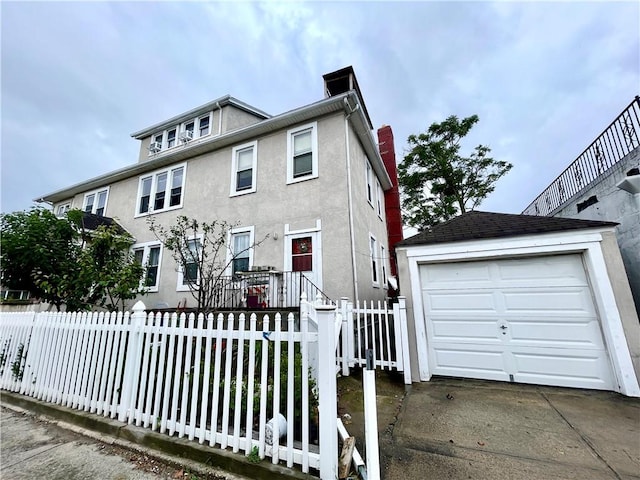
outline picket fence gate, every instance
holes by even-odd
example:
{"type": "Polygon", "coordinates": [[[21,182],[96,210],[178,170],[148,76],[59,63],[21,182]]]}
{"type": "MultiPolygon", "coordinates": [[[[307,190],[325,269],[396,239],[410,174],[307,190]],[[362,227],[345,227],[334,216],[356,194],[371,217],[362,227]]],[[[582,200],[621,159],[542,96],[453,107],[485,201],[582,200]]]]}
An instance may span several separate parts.
{"type": "Polygon", "coordinates": [[[411,384],[411,374],[406,309],[406,298],[401,296],[396,303],[390,305],[385,301],[357,302],[355,305],[346,298],[341,298],[340,309],[342,325],[338,347],[337,361],[342,375],[349,375],[350,369],[356,366],[363,367],[367,364],[366,351],[372,349],[374,365],[381,369],[402,371],[405,384],[411,384]]]}
{"type": "Polygon", "coordinates": [[[256,453],[262,459],[269,457],[274,464],[285,462],[288,467],[298,466],[304,473],[317,469],[322,479],[337,479],[338,443],[337,392],[335,364],[345,376],[352,367],[365,365],[365,349],[373,349],[375,366],[402,371],[410,383],[404,298],[390,308],[384,303],[353,306],[346,298],[341,301],[340,308],[307,301],[303,295],[299,320],[294,316],[243,314],[198,315],[146,313],[144,304],[138,302],[131,313],[83,312],[79,313],[33,312],[0,312],[0,389],[16,392],[59,405],[100,415],[152,430],[247,455],[256,453]]]}

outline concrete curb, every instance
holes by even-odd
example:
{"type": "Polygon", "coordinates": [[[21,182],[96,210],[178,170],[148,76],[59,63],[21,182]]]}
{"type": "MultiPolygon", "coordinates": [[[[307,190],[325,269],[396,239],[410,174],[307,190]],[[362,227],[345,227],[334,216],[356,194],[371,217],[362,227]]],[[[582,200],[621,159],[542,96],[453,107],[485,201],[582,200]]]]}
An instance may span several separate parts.
{"type": "Polygon", "coordinates": [[[3,391],[0,394],[0,402],[7,408],[16,407],[59,422],[60,426],[97,440],[126,448],[141,449],[168,462],[179,465],[186,462],[195,463],[189,468],[202,470],[214,468],[220,476],[230,474],[258,480],[267,480],[275,477],[288,478],[295,480],[317,480],[318,477],[269,463],[269,458],[254,464],[240,454],[235,454],[229,451],[203,445],[185,438],[177,438],[132,425],[124,424],[116,420],[48,403],[15,393],[3,391]]]}

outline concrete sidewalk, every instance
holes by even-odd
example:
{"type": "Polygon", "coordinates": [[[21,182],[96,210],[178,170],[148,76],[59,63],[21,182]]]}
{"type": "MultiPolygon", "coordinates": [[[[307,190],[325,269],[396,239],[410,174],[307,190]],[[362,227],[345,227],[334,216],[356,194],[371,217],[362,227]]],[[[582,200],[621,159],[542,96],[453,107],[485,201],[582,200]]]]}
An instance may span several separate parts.
{"type": "MultiPolygon", "coordinates": [[[[460,479],[626,479],[640,479],[640,399],[624,397],[616,393],[457,379],[438,379],[409,387],[403,399],[404,388],[387,374],[379,372],[377,383],[382,478],[387,480],[460,479]]],[[[351,433],[360,437],[362,428],[357,413],[352,415],[352,425],[347,427],[351,433]]],[[[349,389],[343,381],[343,390],[357,391],[354,384],[349,389]]],[[[350,392],[345,392],[347,409],[350,392]]]]}
{"type": "MultiPolygon", "coordinates": [[[[377,372],[377,399],[382,478],[386,480],[495,479],[551,480],[556,479],[597,479],[640,480],[640,399],[624,397],[616,393],[467,380],[439,379],[405,388],[399,375],[377,372]]],[[[216,464],[222,476],[229,472],[249,478],[310,478],[306,475],[266,462],[251,464],[242,456],[111,420],[49,404],[19,395],[2,392],[2,402],[71,424],[103,443],[140,448],[153,448],[147,455],[161,457],[174,454],[166,460],[178,470],[188,463],[197,471],[216,464]]],[[[105,456],[92,440],[69,439],[62,434],[52,434],[51,426],[47,426],[44,433],[21,418],[8,417],[2,410],[2,478],[90,479],[169,478],[136,476],[143,473],[133,469],[106,477],[107,466],[96,475],[94,470],[113,461],[119,465],[118,452],[105,456]],[[78,454],[71,470],[75,476],[56,473],[62,458],[58,455],[46,456],[47,449],[52,454],[70,451],[78,454]],[[33,457],[37,462],[27,469],[26,457],[33,457]]],[[[364,423],[361,379],[355,371],[353,376],[339,379],[339,411],[350,434],[356,436],[358,449],[363,453],[364,423]]]]}

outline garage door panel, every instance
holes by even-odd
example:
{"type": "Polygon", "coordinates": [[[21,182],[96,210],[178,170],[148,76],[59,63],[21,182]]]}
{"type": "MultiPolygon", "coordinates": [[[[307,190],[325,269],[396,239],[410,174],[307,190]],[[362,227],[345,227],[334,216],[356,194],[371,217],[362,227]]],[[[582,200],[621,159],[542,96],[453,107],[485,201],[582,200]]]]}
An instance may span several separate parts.
{"type": "Polygon", "coordinates": [[[612,376],[608,362],[603,362],[604,351],[572,349],[571,351],[564,350],[554,351],[554,349],[528,349],[523,352],[513,348],[512,353],[515,364],[514,380],[519,382],[532,383],[538,383],[563,386],[584,387],[599,389],[614,389],[611,380],[612,376]]]}
{"type": "Polygon", "coordinates": [[[434,285],[459,284],[460,282],[481,283],[489,283],[491,280],[491,273],[489,269],[489,264],[484,262],[457,263],[455,269],[451,269],[451,264],[432,264],[429,269],[421,269],[421,280],[423,285],[429,284],[434,285]]]}
{"type": "Polygon", "coordinates": [[[476,311],[481,312],[495,312],[495,302],[493,292],[489,291],[485,292],[468,293],[457,291],[448,291],[440,292],[441,291],[427,295],[426,300],[429,303],[430,309],[433,313],[444,312],[451,314],[458,312],[476,311]]]}
{"type": "Polygon", "coordinates": [[[577,318],[573,322],[565,320],[552,322],[542,318],[538,321],[511,321],[508,328],[511,341],[514,345],[540,347],[565,348],[605,349],[596,319],[588,320],[577,318]]]}
{"type": "Polygon", "coordinates": [[[507,260],[496,262],[498,266],[499,278],[504,282],[516,286],[521,283],[530,286],[542,285],[573,286],[585,286],[587,282],[581,260],[579,255],[560,255],[562,256],[537,257],[507,260]]]}
{"type": "Polygon", "coordinates": [[[497,380],[508,380],[508,375],[504,371],[504,363],[503,352],[499,350],[489,351],[482,346],[438,345],[432,351],[432,360],[434,367],[433,373],[437,375],[451,375],[474,378],[481,378],[497,380]]]}
{"type": "Polygon", "coordinates": [[[431,323],[431,337],[434,342],[450,341],[459,342],[478,342],[499,344],[501,341],[497,336],[497,329],[495,320],[464,319],[455,321],[451,321],[442,319],[444,320],[433,320],[431,323]]]}
{"type": "Polygon", "coordinates": [[[590,314],[594,314],[593,305],[589,290],[584,287],[564,287],[552,289],[546,288],[538,289],[530,288],[525,291],[511,290],[502,292],[504,300],[505,313],[515,313],[527,311],[534,312],[544,311],[553,314],[562,315],[567,313],[590,314]]]}

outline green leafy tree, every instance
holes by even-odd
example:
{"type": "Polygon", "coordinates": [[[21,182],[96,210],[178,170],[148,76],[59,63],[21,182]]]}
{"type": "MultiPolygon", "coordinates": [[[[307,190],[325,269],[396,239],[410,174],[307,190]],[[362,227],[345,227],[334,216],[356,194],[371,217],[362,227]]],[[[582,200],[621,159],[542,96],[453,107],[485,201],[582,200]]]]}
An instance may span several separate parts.
{"type": "Polygon", "coordinates": [[[0,221],[2,232],[0,239],[0,266],[3,286],[10,289],[30,291],[32,295],[52,304],[59,308],[68,301],[75,307],[74,299],[69,299],[67,294],[69,286],[79,275],[79,260],[82,248],[78,240],[78,231],[69,220],[57,218],[51,211],[41,208],[35,208],[28,211],[3,214],[0,221]]]}
{"type": "Polygon", "coordinates": [[[237,225],[220,220],[215,220],[209,223],[203,222],[183,216],[178,216],[174,224],[168,227],[157,224],[154,217],[147,217],[148,227],[171,254],[178,268],[182,270],[183,277],[190,287],[190,293],[195,300],[199,312],[209,312],[221,302],[223,278],[234,261],[249,250],[261,244],[268,236],[257,242],[245,246],[238,251],[234,251],[228,244],[230,237],[231,229],[237,225]]]}
{"type": "Polygon", "coordinates": [[[460,142],[479,120],[477,114],[460,120],[455,116],[451,116],[441,123],[433,123],[425,133],[409,136],[408,141],[410,149],[398,167],[399,184],[402,192],[403,217],[408,225],[420,229],[424,229],[476,208],[495,188],[495,182],[513,167],[509,162],[496,160],[490,156],[490,147],[477,145],[469,156],[461,156],[460,151],[460,142]]]}
{"type": "Polygon", "coordinates": [[[124,302],[140,294],[140,283],[143,273],[143,267],[135,261],[129,251],[134,239],[119,231],[115,226],[101,227],[91,233],[83,228],[83,213],[77,209],[69,211],[66,218],[58,218],[50,211],[43,208],[35,208],[28,211],[2,215],[0,222],[2,233],[0,240],[0,266],[3,286],[10,289],[29,290],[33,296],[53,305],[59,310],[64,303],[68,311],[86,310],[96,305],[114,310],[124,306],[124,302]]]}
{"type": "Polygon", "coordinates": [[[124,310],[127,301],[135,298],[144,291],[141,287],[144,270],[143,266],[136,260],[130,250],[133,240],[130,236],[119,231],[115,225],[98,227],[91,235],[82,253],[81,268],[82,275],[91,285],[89,303],[106,308],[111,311],[124,310]]]}

